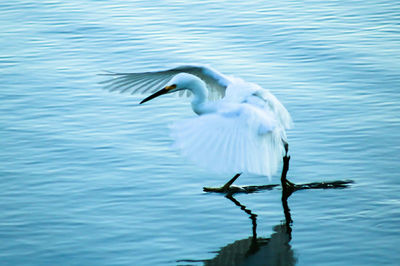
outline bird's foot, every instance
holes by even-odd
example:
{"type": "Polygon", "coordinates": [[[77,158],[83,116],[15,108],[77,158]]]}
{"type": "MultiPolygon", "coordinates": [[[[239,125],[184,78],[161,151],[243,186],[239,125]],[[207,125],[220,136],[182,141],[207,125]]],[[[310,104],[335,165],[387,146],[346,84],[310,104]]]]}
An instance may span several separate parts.
{"type": "Polygon", "coordinates": [[[232,185],[228,187],[229,186],[216,187],[218,188],[210,187],[203,187],[203,191],[206,192],[212,192],[221,193],[225,194],[230,195],[238,193],[253,193],[265,190],[271,190],[274,188],[280,186],[277,184],[272,184],[268,185],[261,185],[241,186],[236,186],[232,185]]]}
{"type": "Polygon", "coordinates": [[[317,182],[301,184],[295,185],[296,189],[296,190],[313,189],[335,189],[346,188],[350,186],[350,184],[352,184],[355,182],[352,180],[336,180],[338,181],[333,181],[317,182]]]}
{"type": "Polygon", "coordinates": [[[217,187],[203,187],[203,191],[206,192],[212,192],[228,194],[232,194],[242,192],[246,192],[245,188],[243,187],[231,185],[229,186],[223,185],[225,186],[217,187]]]}
{"type": "Polygon", "coordinates": [[[299,189],[299,186],[290,181],[286,179],[285,178],[282,182],[282,186],[283,192],[286,196],[287,197],[288,197],[294,192],[299,189]]]}
{"type": "Polygon", "coordinates": [[[284,185],[285,186],[290,189],[294,189],[298,186],[296,184],[286,179],[285,178],[284,185]]]}

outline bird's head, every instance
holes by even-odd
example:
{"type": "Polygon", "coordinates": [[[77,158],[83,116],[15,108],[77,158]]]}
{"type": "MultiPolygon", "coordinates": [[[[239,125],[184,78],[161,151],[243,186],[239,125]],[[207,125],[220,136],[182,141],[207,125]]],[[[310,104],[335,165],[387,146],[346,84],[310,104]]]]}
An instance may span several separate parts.
{"type": "Polygon", "coordinates": [[[140,104],[144,103],[159,96],[166,94],[171,93],[182,90],[190,89],[192,88],[199,82],[203,83],[203,81],[195,76],[190,74],[184,73],[180,73],[176,75],[167,83],[165,87],[144,99],[140,102],[140,104]]]}

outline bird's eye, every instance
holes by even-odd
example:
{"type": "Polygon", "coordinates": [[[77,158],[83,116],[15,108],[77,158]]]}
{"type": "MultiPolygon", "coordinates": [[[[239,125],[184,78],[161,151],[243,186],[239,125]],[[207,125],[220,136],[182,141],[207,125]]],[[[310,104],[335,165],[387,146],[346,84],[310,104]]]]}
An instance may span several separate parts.
{"type": "Polygon", "coordinates": [[[176,88],[177,87],[174,83],[173,85],[167,86],[164,88],[167,90],[171,90],[176,88]]]}

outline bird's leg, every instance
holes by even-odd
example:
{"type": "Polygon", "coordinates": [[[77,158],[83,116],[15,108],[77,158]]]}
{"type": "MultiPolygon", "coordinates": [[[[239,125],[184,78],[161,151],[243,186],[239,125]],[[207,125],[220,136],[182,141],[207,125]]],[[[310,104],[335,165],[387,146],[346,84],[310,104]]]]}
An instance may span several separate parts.
{"type": "Polygon", "coordinates": [[[287,157],[289,146],[288,142],[286,142],[286,141],[282,139],[283,144],[285,149],[285,157],[287,157]]]}
{"type": "Polygon", "coordinates": [[[286,154],[283,158],[283,166],[281,176],[281,181],[282,187],[286,187],[287,186],[291,187],[295,185],[291,182],[287,180],[287,173],[289,168],[289,164],[290,156],[286,156],[286,154]]]}
{"type": "Polygon", "coordinates": [[[293,190],[296,186],[295,184],[288,180],[287,179],[287,172],[289,168],[289,164],[290,156],[287,155],[289,146],[287,142],[284,140],[282,140],[284,145],[285,151],[285,155],[283,158],[283,166],[282,170],[281,179],[282,188],[284,189],[288,189],[293,190]]]}
{"type": "Polygon", "coordinates": [[[236,191],[236,190],[240,188],[234,187],[236,188],[232,190],[232,188],[231,186],[235,181],[241,174],[242,173],[238,173],[232,178],[224,185],[222,187],[216,188],[209,187],[205,187],[202,189],[206,192],[218,192],[227,193],[236,191]]]}
{"type": "Polygon", "coordinates": [[[233,183],[241,174],[242,173],[239,173],[237,174],[222,187],[224,190],[228,190],[229,188],[233,183]]]}

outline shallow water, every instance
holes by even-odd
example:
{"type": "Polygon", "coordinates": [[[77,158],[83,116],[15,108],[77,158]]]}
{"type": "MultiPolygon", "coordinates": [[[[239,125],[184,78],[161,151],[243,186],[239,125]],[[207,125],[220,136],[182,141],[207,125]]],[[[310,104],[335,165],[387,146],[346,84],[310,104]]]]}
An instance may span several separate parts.
{"type": "MultiPolygon", "coordinates": [[[[225,261],[229,266],[233,255],[244,264],[262,264],[263,260],[279,258],[283,264],[311,265],[396,265],[400,258],[400,171],[398,167],[400,140],[400,5],[394,1],[307,1],[301,4],[293,1],[239,3],[229,1],[156,1],[56,1],[15,1],[0,4],[0,187],[0,265],[199,265],[225,261]],[[257,237],[271,240],[251,256],[243,256],[251,243],[252,223],[249,214],[221,195],[202,193],[202,186],[223,184],[228,177],[197,168],[171,149],[168,125],[177,119],[193,116],[187,101],[167,95],[148,105],[137,106],[142,96],[112,94],[101,89],[99,73],[105,70],[124,72],[158,69],[192,62],[209,64],[224,73],[239,76],[271,90],[285,105],[294,118],[295,128],[288,132],[291,158],[289,176],[292,181],[300,183],[350,179],[355,182],[350,188],[337,190],[307,190],[295,192],[288,200],[293,221],[290,240],[285,230],[280,188],[234,197],[256,215],[257,237]]],[[[267,184],[279,182],[278,173],[270,182],[267,178],[249,175],[238,178],[238,184],[267,184]]]]}

